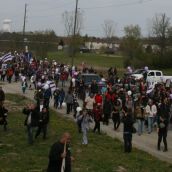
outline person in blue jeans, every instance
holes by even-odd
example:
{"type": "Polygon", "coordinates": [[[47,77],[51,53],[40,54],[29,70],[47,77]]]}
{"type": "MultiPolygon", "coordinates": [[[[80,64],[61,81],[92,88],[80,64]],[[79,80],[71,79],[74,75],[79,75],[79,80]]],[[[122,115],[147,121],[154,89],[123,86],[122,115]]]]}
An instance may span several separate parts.
{"type": "Polygon", "coordinates": [[[145,110],[143,106],[142,107],[141,98],[140,96],[136,102],[135,101],[134,110],[135,116],[137,121],[138,127],[137,131],[139,136],[142,134],[143,134],[144,130],[145,115],[145,110]]]}
{"type": "Polygon", "coordinates": [[[150,99],[148,102],[148,103],[145,109],[146,110],[146,114],[148,118],[148,134],[150,134],[152,132],[153,128],[154,118],[156,117],[157,113],[157,108],[155,104],[154,105],[153,100],[150,99]]]}
{"type": "Polygon", "coordinates": [[[59,94],[59,106],[60,104],[59,108],[62,108],[62,103],[64,102],[65,96],[65,92],[62,87],[59,94]]]}

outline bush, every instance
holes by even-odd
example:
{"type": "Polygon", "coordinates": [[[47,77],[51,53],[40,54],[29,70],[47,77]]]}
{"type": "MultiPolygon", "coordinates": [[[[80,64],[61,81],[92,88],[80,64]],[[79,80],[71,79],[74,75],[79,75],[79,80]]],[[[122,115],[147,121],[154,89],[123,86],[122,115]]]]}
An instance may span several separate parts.
{"type": "Polygon", "coordinates": [[[161,57],[157,54],[141,52],[136,52],[133,58],[132,59],[128,57],[125,57],[124,60],[124,65],[125,67],[131,65],[129,66],[134,66],[136,68],[140,68],[144,66],[148,66],[152,68],[162,68],[160,69],[166,68],[170,68],[172,65],[172,51],[168,51],[163,55],[165,56],[161,57]]]}

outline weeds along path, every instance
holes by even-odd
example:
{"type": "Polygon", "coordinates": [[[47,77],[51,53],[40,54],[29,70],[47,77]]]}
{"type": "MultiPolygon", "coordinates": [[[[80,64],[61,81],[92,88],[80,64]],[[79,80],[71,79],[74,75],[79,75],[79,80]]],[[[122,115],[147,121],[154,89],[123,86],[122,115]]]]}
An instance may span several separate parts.
{"type": "MultiPolygon", "coordinates": [[[[155,130],[152,134],[147,134],[146,132],[141,136],[139,136],[136,134],[133,135],[133,146],[150,154],[156,157],[161,160],[166,161],[172,164],[172,130],[169,130],[167,139],[168,143],[168,147],[169,151],[167,152],[157,151],[156,147],[157,145],[157,134],[155,130]]],[[[2,85],[3,91],[4,89],[5,93],[10,93],[14,94],[23,95],[28,98],[32,100],[33,100],[34,91],[32,90],[28,90],[27,89],[26,94],[22,94],[21,85],[20,83],[14,83],[10,84],[6,83],[2,85]]],[[[111,120],[109,126],[101,125],[101,130],[109,136],[113,138],[117,138],[122,141],[123,141],[122,126],[121,124],[119,131],[114,131],[113,128],[113,124],[111,120]]],[[[73,120],[73,115],[65,115],[66,114],[66,110],[64,109],[60,110],[56,110],[59,114],[60,113],[64,115],[64,117],[69,118],[72,120],[73,120]]],[[[51,100],[50,105],[51,108],[55,110],[54,108],[53,107],[53,100],[51,100]]],[[[91,127],[92,128],[94,124],[92,122],[91,127]]]]}

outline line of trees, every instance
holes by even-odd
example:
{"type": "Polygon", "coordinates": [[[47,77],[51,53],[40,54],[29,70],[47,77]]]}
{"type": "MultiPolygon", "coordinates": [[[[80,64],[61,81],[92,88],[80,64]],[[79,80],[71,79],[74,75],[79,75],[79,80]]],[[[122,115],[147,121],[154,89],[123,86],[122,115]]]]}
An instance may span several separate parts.
{"type": "Polygon", "coordinates": [[[143,39],[141,35],[141,29],[138,25],[134,25],[126,26],[124,29],[125,36],[123,37],[121,45],[121,49],[124,54],[125,58],[124,63],[125,66],[132,65],[135,67],[143,67],[144,65],[152,67],[164,68],[171,67],[172,65],[172,34],[172,27],[170,23],[170,18],[165,15],[167,14],[156,14],[153,18],[151,23],[152,23],[151,29],[150,36],[147,40],[148,43],[150,39],[154,41],[149,43],[151,44],[147,44],[147,47],[143,48],[144,43],[143,39]],[[152,44],[156,45],[157,47],[156,49],[152,49],[152,44]]]}
{"type": "Polygon", "coordinates": [[[5,52],[12,51],[16,51],[14,50],[20,51],[24,51],[25,44],[26,45],[28,46],[30,51],[31,51],[38,57],[45,57],[47,56],[47,52],[52,51],[57,51],[57,47],[60,42],[61,42],[60,38],[56,36],[55,32],[50,30],[51,31],[47,30],[45,31],[41,31],[29,32],[25,34],[25,36],[24,38],[22,34],[23,33],[0,33],[0,51],[7,51],[5,52]],[[24,42],[25,37],[26,39],[24,42]]]}

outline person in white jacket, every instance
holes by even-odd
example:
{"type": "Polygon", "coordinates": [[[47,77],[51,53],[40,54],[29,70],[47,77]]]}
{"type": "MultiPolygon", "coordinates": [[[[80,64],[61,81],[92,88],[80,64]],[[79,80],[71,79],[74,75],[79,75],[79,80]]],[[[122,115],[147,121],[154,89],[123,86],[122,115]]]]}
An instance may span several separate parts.
{"type": "Polygon", "coordinates": [[[150,135],[151,131],[152,133],[153,127],[154,118],[156,118],[157,112],[157,108],[155,104],[153,104],[153,100],[150,99],[148,102],[148,105],[146,107],[146,114],[148,118],[148,132],[150,135]]]}

